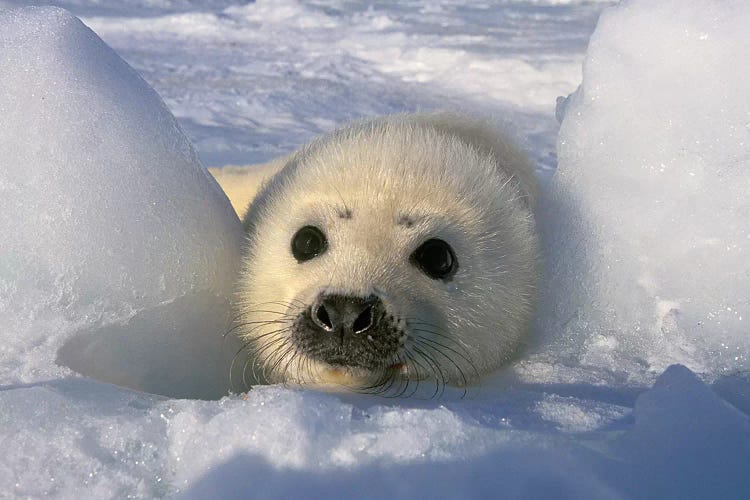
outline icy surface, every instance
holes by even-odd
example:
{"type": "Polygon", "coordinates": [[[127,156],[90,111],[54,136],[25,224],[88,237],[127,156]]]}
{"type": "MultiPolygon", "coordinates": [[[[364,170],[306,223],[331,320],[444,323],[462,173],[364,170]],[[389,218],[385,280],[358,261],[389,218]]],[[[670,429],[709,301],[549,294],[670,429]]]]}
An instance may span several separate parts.
{"type": "MultiPolygon", "coordinates": [[[[129,352],[136,362],[175,354],[173,339],[182,339],[184,361],[209,351],[190,332],[221,331],[232,256],[235,220],[225,218],[228,205],[204,175],[183,136],[154,93],[90,32],[59,10],[0,15],[0,41],[20,29],[43,25],[11,59],[0,44],[0,72],[28,67],[54,78],[25,80],[13,90],[56,99],[56,109],[34,101],[8,121],[16,102],[0,95],[0,142],[40,147],[1,150],[0,190],[26,189],[23,200],[1,201],[14,214],[0,216],[2,239],[1,273],[22,264],[27,274],[2,274],[0,319],[0,390],[0,491],[10,496],[245,498],[311,497],[414,498],[746,498],[750,487],[750,382],[740,323],[704,321],[699,340],[686,325],[702,307],[747,298],[747,265],[720,246],[690,247],[708,229],[730,242],[730,223],[742,224],[742,150],[735,142],[746,129],[747,99],[744,95],[750,16],[742,2],[646,0],[626,2],[606,12],[587,55],[582,89],[558,111],[563,115],[560,176],[552,185],[550,228],[551,279],[539,337],[519,363],[485,383],[472,399],[396,400],[268,386],[215,401],[170,399],[131,391],[93,380],[134,371],[117,353],[129,352]],[[33,273],[88,269],[69,265],[72,260],[107,268],[82,280],[25,279],[33,273]],[[26,240],[49,267],[30,269],[32,260],[14,250],[26,240]],[[49,115],[42,142],[28,125],[20,135],[6,131],[49,115]],[[31,220],[48,238],[74,234],[70,240],[34,239],[19,220],[31,220]],[[640,165],[674,155],[661,177],[640,165]],[[67,209],[40,216],[56,202],[55,193],[69,193],[67,209]],[[104,215],[87,207],[106,202],[101,192],[114,193],[112,209],[104,215]],[[653,273],[653,291],[634,284],[643,268],[653,273]],[[671,218],[655,240],[653,217],[671,218]],[[647,195],[679,210],[658,213],[647,195]],[[69,179],[98,182],[95,194],[69,179]],[[54,365],[55,355],[88,378],[54,365]],[[694,218],[687,217],[685,192],[695,204],[694,218]],[[694,149],[692,140],[713,141],[708,149],[694,149]],[[655,112],[677,129],[658,127],[655,112]],[[106,130],[88,121],[108,116],[106,130]],[[66,111],[81,119],[59,124],[66,111]],[[655,306],[665,319],[654,328],[655,306]],[[153,249],[148,266],[140,248],[153,249]],[[45,197],[33,191],[45,181],[45,197]],[[84,144],[87,136],[109,138],[84,144]]],[[[373,9],[338,0],[263,2],[168,0],[66,0],[60,3],[82,16],[162,94],[202,156],[212,163],[262,161],[355,116],[444,106],[485,113],[511,123],[532,150],[541,174],[555,166],[554,97],[575,91],[586,41],[603,3],[568,0],[379,3],[373,9]]],[[[139,375],[170,395],[180,386],[173,370],[202,371],[201,363],[169,363],[139,375]]]]}
{"type": "Polygon", "coordinates": [[[550,258],[547,303],[540,315],[543,330],[551,334],[545,341],[541,358],[608,371],[613,380],[648,383],[671,363],[681,363],[712,378],[750,367],[750,94],[741,82],[750,78],[750,2],[734,2],[663,0],[658,2],[630,1],[602,15],[587,52],[582,87],[566,101],[559,141],[559,166],[550,190],[547,251],[550,258]]]}
{"type": "Polygon", "coordinates": [[[0,226],[3,237],[0,264],[0,382],[7,384],[35,381],[71,373],[54,362],[85,374],[124,385],[175,395],[222,394],[216,385],[220,376],[221,331],[226,328],[229,313],[226,302],[231,290],[242,235],[240,225],[223,193],[200,163],[187,139],[156,93],[98,37],[69,13],[56,8],[9,11],[0,18],[0,226]],[[215,370],[215,381],[204,387],[189,387],[199,383],[215,370]]]}

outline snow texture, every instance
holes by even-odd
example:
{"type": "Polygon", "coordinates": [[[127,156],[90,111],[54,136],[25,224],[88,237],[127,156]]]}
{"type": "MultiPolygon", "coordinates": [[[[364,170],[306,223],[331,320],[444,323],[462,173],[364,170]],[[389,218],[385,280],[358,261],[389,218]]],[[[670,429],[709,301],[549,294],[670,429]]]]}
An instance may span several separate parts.
{"type": "Polygon", "coordinates": [[[603,14],[589,45],[581,88],[567,100],[559,138],[559,166],[551,187],[547,226],[548,279],[546,303],[541,312],[540,330],[548,333],[543,349],[556,360],[609,371],[613,380],[647,383],[670,364],[679,363],[711,377],[750,369],[750,167],[750,94],[740,82],[750,77],[750,3],[743,1],[635,1],[627,2],[603,14]]]}
{"type": "MultiPolygon", "coordinates": [[[[94,34],[68,13],[54,8],[0,11],[0,196],[0,410],[0,491],[9,496],[84,498],[351,496],[367,498],[747,498],[750,485],[750,378],[742,316],[747,305],[749,269],[741,257],[747,245],[747,118],[750,108],[742,86],[748,70],[750,12],[743,2],[703,0],[631,0],[605,10],[587,52],[581,89],[558,106],[560,164],[542,213],[549,274],[536,338],[521,361],[484,383],[470,399],[397,400],[266,386],[218,400],[173,399],[217,394],[222,361],[205,359],[220,350],[240,236],[238,222],[177,125],[154,91],[94,34]],[[131,391],[106,381],[172,397],[131,391]]],[[[554,97],[574,91],[586,39],[603,4],[574,0],[502,1],[469,5],[417,1],[366,8],[344,1],[234,3],[230,2],[68,0],[61,3],[82,16],[162,93],[204,158],[219,162],[264,160],[355,116],[438,106],[503,115],[533,148],[540,175],[549,176],[555,163],[554,97]]]]}
{"type": "Polygon", "coordinates": [[[197,159],[194,150],[157,94],[125,63],[79,20],[59,8],[11,10],[0,19],[0,108],[3,120],[0,130],[0,227],[4,236],[0,264],[0,378],[6,383],[31,382],[72,373],[55,364],[113,383],[171,395],[218,396],[226,387],[226,365],[221,365],[221,333],[229,322],[228,298],[239,260],[242,229],[224,194],[197,159]]]}

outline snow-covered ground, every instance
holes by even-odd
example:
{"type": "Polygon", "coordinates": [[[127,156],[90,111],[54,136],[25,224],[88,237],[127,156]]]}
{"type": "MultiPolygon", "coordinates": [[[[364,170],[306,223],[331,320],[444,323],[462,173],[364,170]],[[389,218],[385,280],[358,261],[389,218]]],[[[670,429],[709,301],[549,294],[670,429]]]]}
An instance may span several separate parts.
{"type": "MultiPolygon", "coordinates": [[[[237,221],[158,97],[91,32],[61,10],[0,11],[0,290],[0,495],[76,497],[274,497],[285,496],[581,498],[746,498],[750,493],[750,374],[748,227],[750,174],[750,100],[744,83],[750,75],[750,7],[742,0],[631,0],[605,12],[587,51],[581,88],[557,109],[563,121],[559,139],[554,100],[576,91],[589,38],[606,3],[565,0],[358,3],[339,0],[234,2],[185,0],[58,1],[85,22],[160,94],[206,165],[268,160],[351,118],[416,109],[455,109],[485,116],[508,127],[524,143],[549,187],[541,212],[548,272],[535,336],[523,358],[463,400],[450,393],[441,400],[396,400],[268,386],[216,401],[189,399],[217,391],[182,376],[199,365],[211,346],[198,340],[226,320],[227,276],[236,264],[237,221]],[[103,380],[138,388],[150,380],[152,395],[108,385],[103,380]],[[161,373],[143,371],[162,359],[161,373]]],[[[0,9],[29,3],[0,0],[0,9]]]]}

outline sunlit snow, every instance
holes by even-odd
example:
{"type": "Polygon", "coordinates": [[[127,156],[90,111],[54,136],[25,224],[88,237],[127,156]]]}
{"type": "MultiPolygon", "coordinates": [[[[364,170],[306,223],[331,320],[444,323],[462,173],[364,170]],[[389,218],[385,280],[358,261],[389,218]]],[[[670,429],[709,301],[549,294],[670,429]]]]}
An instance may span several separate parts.
{"type": "Polygon", "coordinates": [[[226,390],[226,366],[221,359],[221,338],[213,333],[227,329],[232,282],[239,263],[240,223],[219,186],[200,164],[189,142],[157,94],[87,27],[63,10],[33,8],[9,12],[0,17],[0,109],[3,115],[0,130],[0,226],[3,236],[0,269],[0,378],[6,383],[31,382],[73,373],[54,363],[109,382],[172,395],[219,395],[226,390]]]}

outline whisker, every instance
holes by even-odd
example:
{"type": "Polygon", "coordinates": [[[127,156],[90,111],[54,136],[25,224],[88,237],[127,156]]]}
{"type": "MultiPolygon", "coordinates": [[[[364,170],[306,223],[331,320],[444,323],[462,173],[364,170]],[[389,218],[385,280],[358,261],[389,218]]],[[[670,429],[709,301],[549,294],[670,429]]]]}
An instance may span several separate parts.
{"type": "Polygon", "coordinates": [[[453,352],[466,358],[470,357],[470,353],[468,349],[451,337],[446,336],[432,330],[421,328],[412,328],[411,330],[415,332],[421,332],[430,334],[440,338],[441,341],[451,342],[450,343],[455,346],[462,351],[460,353],[454,349],[448,346],[444,346],[447,348],[453,350],[453,352]]]}
{"type": "Polygon", "coordinates": [[[410,381],[408,374],[409,374],[408,369],[408,364],[402,359],[400,355],[396,354],[398,364],[403,365],[407,367],[407,377],[400,377],[401,382],[401,386],[400,390],[396,393],[395,397],[401,398],[405,394],[408,389],[410,381]]]}
{"type": "Polygon", "coordinates": [[[264,369],[261,373],[265,381],[266,365],[270,357],[264,359],[261,355],[272,348],[276,350],[275,344],[283,343],[285,339],[282,337],[277,337],[265,342],[258,348],[253,350],[252,354],[253,360],[252,371],[254,378],[258,379],[257,374],[255,371],[255,367],[260,363],[264,369]]]}
{"type": "MultiPolygon", "coordinates": [[[[423,343],[426,342],[434,346],[435,350],[439,352],[444,356],[460,370],[459,366],[455,362],[454,360],[438,349],[438,347],[449,350],[461,358],[471,367],[474,372],[474,378],[471,380],[477,380],[480,378],[479,373],[472,361],[461,353],[448,346],[446,346],[435,340],[421,336],[417,336],[416,340],[423,343]]],[[[462,375],[465,384],[469,382],[464,375],[462,371],[462,375]]]]}
{"type": "MultiPolygon", "coordinates": [[[[276,357],[274,362],[270,369],[270,373],[273,374],[277,372],[277,368],[287,355],[295,351],[295,346],[291,345],[286,348],[281,354],[276,357]]],[[[283,381],[286,386],[286,381],[283,379],[283,381]]],[[[277,353],[281,351],[281,349],[276,351],[277,353]]]]}
{"type": "MultiPolygon", "coordinates": [[[[413,365],[417,365],[424,373],[429,374],[431,373],[437,377],[431,367],[429,369],[419,362],[419,360],[415,357],[408,350],[403,352],[409,360],[413,365]]],[[[416,382],[417,383],[414,389],[408,397],[410,398],[414,396],[419,390],[419,385],[422,381],[419,375],[419,371],[415,370],[417,374],[416,382]]],[[[437,379],[435,383],[437,385],[437,379]]],[[[423,397],[418,399],[424,399],[423,397]]]]}
{"type": "MultiPolygon", "coordinates": [[[[421,382],[419,373],[415,367],[414,370],[417,375],[415,379],[416,384],[412,392],[406,397],[410,398],[414,396],[417,392],[419,388],[421,382]]],[[[407,351],[404,352],[407,358],[407,371],[409,368],[409,362],[413,365],[419,365],[424,371],[424,367],[407,351]]]]}
{"type": "Polygon", "coordinates": [[[244,351],[245,347],[244,344],[243,346],[239,348],[233,357],[231,363],[230,362],[229,375],[230,388],[233,392],[235,388],[233,378],[234,370],[234,366],[237,359],[240,354],[244,351]]]}
{"type": "Polygon", "coordinates": [[[248,329],[245,333],[248,334],[263,326],[271,324],[282,324],[290,321],[285,319],[286,320],[265,320],[246,322],[241,323],[236,325],[231,328],[225,333],[222,335],[225,339],[229,334],[238,329],[247,326],[254,325],[253,328],[248,329]]]}
{"type": "Polygon", "coordinates": [[[467,391],[465,387],[467,383],[466,377],[462,369],[454,362],[452,358],[433,346],[429,345],[422,341],[415,339],[415,342],[417,342],[426,349],[430,349],[446,358],[449,362],[455,366],[463,380],[463,394],[460,399],[463,399],[466,395],[467,391]]]}
{"type": "Polygon", "coordinates": [[[250,358],[246,358],[243,368],[242,375],[242,380],[246,390],[248,389],[248,386],[246,376],[246,372],[247,368],[250,363],[250,358]]]}
{"type": "Polygon", "coordinates": [[[287,380],[286,374],[292,362],[296,360],[297,359],[299,355],[299,351],[295,350],[290,354],[292,354],[290,358],[287,362],[282,372],[281,379],[283,380],[287,380]]]}
{"type": "Polygon", "coordinates": [[[415,345],[413,345],[412,348],[416,354],[419,354],[425,362],[431,366],[435,375],[439,375],[440,379],[439,381],[436,377],[436,388],[433,394],[430,399],[437,397],[441,397],[445,387],[446,381],[443,373],[440,369],[439,364],[428,354],[415,345]],[[440,381],[442,381],[442,385],[441,387],[440,381]]]}

